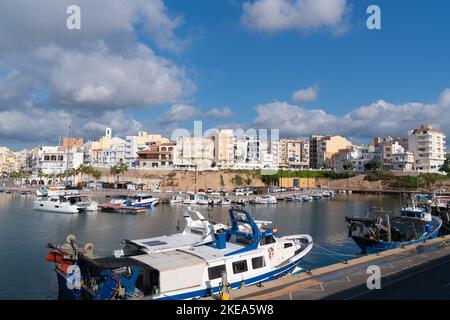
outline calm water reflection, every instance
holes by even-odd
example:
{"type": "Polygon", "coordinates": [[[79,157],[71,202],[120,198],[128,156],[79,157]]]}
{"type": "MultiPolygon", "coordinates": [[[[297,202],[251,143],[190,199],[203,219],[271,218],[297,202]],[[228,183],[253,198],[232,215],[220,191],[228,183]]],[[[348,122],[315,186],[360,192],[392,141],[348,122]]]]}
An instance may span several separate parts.
{"type": "MultiPolygon", "coordinates": [[[[120,239],[135,239],[156,236],[176,232],[177,221],[182,221],[181,206],[161,205],[140,215],[124,215],[104,213],[93,214],[69,215],[32,211],[33,196],[0,194],[0,299],[55,299],[57,295],[56,278],[49,263],[45,261],[47,242],[62,243],[68,234],[75,234],[80,241],[95,243],[95,254],[106,254],[120,247],[120,239]]],[[[347,228],[343,217],[354,214],[364,214],[369,207],[374,206],[383,207],[395,211],[399,209],[399,198],[394,196],[360,195],[337,195],[336,197],[308,203],[281,202],[276,205],[261,205],[248,207],[254,218],[260,220],[271,220],[282,235],[305,233],[310,234],[319,245],[340,253],[353,255],[359,253],[359,249],[347,236],[347,228]]],[[[301,265],[313,268],[337,262],[339,257],[326,255],[321,248],[315,247],[301,265]]],[[[200,210],[214,221],[227,222],[227,207],[208,209],[200,206],[200,210]]]]}

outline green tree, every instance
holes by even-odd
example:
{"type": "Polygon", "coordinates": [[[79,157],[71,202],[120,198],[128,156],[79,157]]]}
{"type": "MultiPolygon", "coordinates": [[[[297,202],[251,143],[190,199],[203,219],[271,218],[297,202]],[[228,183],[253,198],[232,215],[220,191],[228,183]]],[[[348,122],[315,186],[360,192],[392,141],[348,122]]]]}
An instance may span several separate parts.
{"type": "Polygon", "coordinates": [[[446,172],[448,176],[450,173],[450,159],[446,159],[443,164],[440,168],[439,171],[444,172],[446,172]]]}
{"type": "Polygon", "coordinates": [[[352,170],[354,167],[353,163],[349,162],[347,164],[346,162],[343,166],[343,169],[347,171],[352,170]]]}
{"type": "Polygon", "coordinates": [[[245,183],[244,182],[243,178],[239,175],[235,175],[234,179],[233,177],[232,179],[232,183],[237,186],[241,186],[245,183]]]}
{"type": "Polygon", "coordinates": [[[374,171],[372,172],[378,171],[381,166],[380,162],[377,160],[372,160],[364,165],[364,168],[369,171],[374,171]]]}
{"type": "Polygon", "coordinates": [[[90,175],[95,179],[93,180],[97,180],[97,181],[101,178],[102,174],[100,170],[92,168],[90,172],[90,175]]]}
{"type": "Polygon", "coordinates": [[[111,166],[110,170],[111,174],[115,176],[117,181],[119,180],[119,176],[128,170],[128,165],[124,163],[119,163],[119,164],[112,166],[111,166]]]}

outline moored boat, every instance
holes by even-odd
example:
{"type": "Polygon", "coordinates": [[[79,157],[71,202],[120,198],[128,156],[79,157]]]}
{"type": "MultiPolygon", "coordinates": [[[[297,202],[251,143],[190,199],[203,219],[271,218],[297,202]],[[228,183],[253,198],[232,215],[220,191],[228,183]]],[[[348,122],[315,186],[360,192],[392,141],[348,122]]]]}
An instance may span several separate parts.
{"type": "Polygon", "coordinates": [[[51,197],[39,198],[33,202],[33,209],[37,211],[42,211],[59,213],[72,214],[79,214],[79,208],[76,204],[74,199],[69,200],[66,196],[52,196],[51,197]]]}
{"type": "Polygon", "coordinates": [[[93,201],[84,196],[73,194],[75,195],[66,195],[52,196],[41,198],[41,197],[34,201],[33,205],[33,209],[37,211],[43,211],[59,213],[76,214],[80,212],[94,211],[98,211],[98,205],[96,201],[93,201]]]}
{"type": "Polygon", "coordinates": [[[274,196],[266,195],[265,196],[258,197],[260,196],[254,198],[249,201],[249,203],[254,204],[275,204],[277,203],[277,199],[274,196]]]}
{"type": "Polygon", "coordinates": [[[182,204],[184,200],[184,198],[180,196],[173,196],[171,200],[170,199],[170,204],[182,204]]]}
{"type": "Polygon", "coordinates": [[[374,208],[370,210],[366,217],[347,217],[345,218],[348,223],[349,231],[349,235],[361,249],[363,253],[375,253],[408,245],[423,242],[437,237],[442,226],[442,220],[434,216],[425,208],[417,206],[413,198],[411,204],[400,209],[400,216],[392,216],[390,212],[379,208],[374,208]]]}
{"type": "Polygon", "coordinates": [[[158,204],[159,202],[159,198],[153,197],[152,195],[146,194],[137,194],[133,196],[126,199],[114,199],[110,202],[112,203],[121,204],[126,206],[135,207],[140,207],[151,208],[158,204]]]}
{"type": "Polygon", "coordinates": [[[313,200],[319,200],[323,197],[319,194],[312,194],[311,196],[313,200]]]}
{"type": "Polygon", "coordinates": [[[204,219],[196,222],[199,228],[196,232],[184,231],[182,234],[134,241],[124,240],[124,248],[111,257],[99,257],[93,254],[93,245],[79,243],[72,237],[68,237],[67,243],[61,246],[48,245],[52,250],[47,256],[47,260],[54,263],[57,276],[60,293],[72,299],[110,300],[117,299],[190,299],[208,296],[219,292],[224,273],[232,289],[258,284],[275,279],[294,271],[302,259],[312,249],[313,241],[309,235],[297,235],[278,237],[274,228],[268,227],[266,222],[255,222],[247,210],[234,208],[229,210],[230,226],[220,225],[213,225],[204,219]]]}

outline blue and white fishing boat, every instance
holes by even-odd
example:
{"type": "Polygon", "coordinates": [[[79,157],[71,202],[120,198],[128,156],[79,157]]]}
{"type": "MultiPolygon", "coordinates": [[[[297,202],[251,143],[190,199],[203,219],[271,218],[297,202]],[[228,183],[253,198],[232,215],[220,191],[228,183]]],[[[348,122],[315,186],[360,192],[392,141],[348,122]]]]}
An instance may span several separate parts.
{"type": "Polygon", "coordinates": [[[125,206],[150,208],[155,206],[155,205],[159,203],[159,198],[156,198],[151,195],[147,194],[137,194],[133,196],[125,199],[113,199],[112,198],[111,203],[116,204],[120,204],[125,206]]]}
{"type": "Polygon", "coordinates": [[[186,227],[182,233],[173,235],[132,241],[124,240],[124,247],[111,257],[98,257],[93,254],[93,245],[79,243],[72,237],[68,237],[67,243],[61,246],[47,245],[53,250],[47,255],[47,260],[55,264],[60,293],[69,298],[102,300],[123,299],[194,299],[219,293],[222,276],[226,275],[231,288],[236,289],[242,286],[249,286],[272,280],[298,269],[299,261],[312,250],[313,240],[309,235],[295,235],[283,237],[276,237],[276,229],[269,227],[270,222],[254,221],[247,210],[233,208],[228,211],[232,226],[212,224],[201,216],[199,220],[191,219],[192,211],[185,211],[186,227]]]}
{"type": "Polygon", "coordinates": [[[400,210],[400,216],[391,217],[390,212],[383,209],[375,208],[370,211],[366,217],[345,217],[349,227],[349,235],[361,249],[363,253],[376,253],[382,251],[422,242],[437,237],[442,226],[443,222],[439,217],[432,216],[428,209],[417,205],[415,197],[411,197],[410,203],[400,210]]]}

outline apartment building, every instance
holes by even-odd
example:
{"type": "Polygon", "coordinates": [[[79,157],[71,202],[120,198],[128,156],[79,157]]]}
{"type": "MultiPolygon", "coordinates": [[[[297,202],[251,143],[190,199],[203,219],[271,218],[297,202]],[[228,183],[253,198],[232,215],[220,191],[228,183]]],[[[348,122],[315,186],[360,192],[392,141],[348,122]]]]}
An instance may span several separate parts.
{"type": "Polygon", "coordinates": [[[347,163],[352,165],[352,170],[359,171],[364,171],[367,163],[374,160],[376,156],[375,151],[375,147],[371,144],[365,144],[361,145],[352,145],[340,150],[332,156],[331,167],[336,170],[345,170],[344,167],[347,163]]]}
{"type": "Polygon", "coordinates": [[[169,143],[170,141],[166,138],[161,135],[157,134],[150,134],[145,131],[139,131],[137,135],[133,136],[126,136],[125,141],[125,163],[130,167],[136,167],[140,165],[138,159],[138,152],[145,150],[149,150],[149,147],[153,146],[157,146],[164,143],[169,143]]]}
{"type": "Polygon", "coordinates": [[[157,169],[173,169],[174,161],[174,155],[176,144],[174,143],[161,143],[163,144],[149,146],[147,150],[138,151],[138,158],[139,168],[144,169],[157,169]]]}
{"type": "Polygon", "coordinates": [[[84,163],[96,167],[105,168],[109,168],[119,163],[125,163],[125,140],[121,138],[117,137],[112,137],[112,128],[106,128],[104,136],[99,138],[97,141],[90,141],[85,144],[85,148],[84,152],[85,154],[84,163]]]}
{"type": "Polygon", "coordinates": [[[212,167],[214,160],[214,142],[212,139],[200,137],[180,137],[176,142],[176,146],[174,152],[173,158],[174,162],[174,166],[179,169],[191,169],[195,168],[198,170],[206,170],[212,167]]]}
{"type": "Polygon", "coordinates": [[[290,167],[302,169],[308,168],[310,164],[310,145],[309,141],[298,139],[281,139],[280,142],[280,165],[284,167],[290,167]]]}
{"type": "Polygon", "coordinates": [[[76,169],[83,163],[84,153],[75,149],[66,150],[59,146],[42,146],[33,150],[33,153],[31,163],[31,173],[36,176],[40,173],[54,175],[64,173],[68,169],[76,169]]]}
{"type": "Polygon", "coordinates": [[[421,125],[421,127],[410,131],[408,136],[409,150],[414,156],[414,169],[417,170],[427,172],[437,172],[444,162],[446,155],[446,136],[442,131],[434,129],[429,125],[421,125]]]}
{"type": "Polygon", "coordinates": [[[338,135],[334,136],[320,136],[314,135],[310,137],[310,167],[317,169],[328,168],[332,166],[332,156],[342,149],[346,149],[348,147],[352,145],[352,143],[346,139],[338,135]]]}
{"type": "Polygon", "coordinates": [[[212,138],[214,142],[214,160],[217,167],[222,168],[229,168],[233,166],[235,162],[235,153],[236,139],[234,135],[234,131],[231,129],[227,129],[225,130],[221,130],[216,133],[212,138]]]}
{"type": "Polygon", "coordinates": [[[9,148],[5,147],[0,147],[0,175],[3,174],[7,174],[16,171],[20,171],[23,163],[19,154],[12,151],[9,148]]]}

